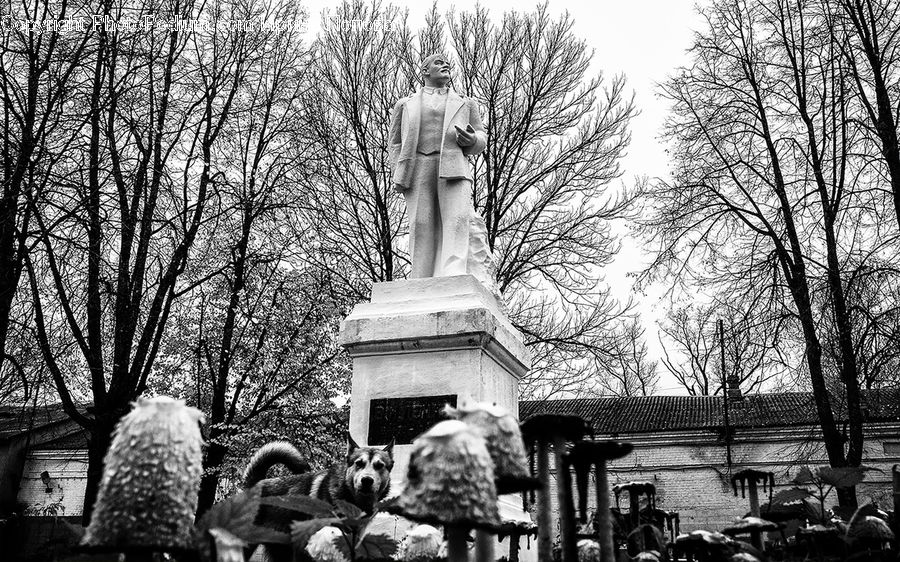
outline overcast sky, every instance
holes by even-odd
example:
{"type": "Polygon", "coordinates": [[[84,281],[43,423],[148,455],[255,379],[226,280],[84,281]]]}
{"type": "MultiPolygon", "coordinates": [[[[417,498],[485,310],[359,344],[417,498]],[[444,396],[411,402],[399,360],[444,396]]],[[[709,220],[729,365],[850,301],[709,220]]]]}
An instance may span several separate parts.
{"type": "MultiPolygon", "coordinates": [[[[607,76],[621,73],[627,77],[628,88],[634,91],[636,107],[642,112],[631,122],[632,141],[627,158],[623,162],[625,173],[621,181],[631,186],[636,176],[665,177],[669,171],[664,147],[658,138],[668,107],[657,95],[657,85],[678,67],[688,63],[687,52],[695,30],[702,28],[703,19],[696,9],[696,0],[550,0],[550,15],[557,16],[568,10],[575,22],[573,32],[586,40],[594,52],[591,72],[602,72],[607,76]]],[[[617,297],[625,299],[631,292],[631,279],[625,276],[629,272],[641,269],[645,257],[636,241],[627,238],[618,259],[605,272],[606,280],[617,297]]],[[[647,333],[648,344],[655,358],[661,353],[655,323],[664,312],[660,299],[661,289],[657,288],[636,299],[647,333]]],[[[409,24],[414,29],[420,27],[431,4],[426,0],[392,0],[393,5],[406,7],[409,11],[409,24]]],[[[312,36],[318,29],[323,9],[333,9],[340,0],[305,0],[310,13],[309,32],[312,36]]],[[[530,11],[536,4],[507,0],[482,2],[498,20],[505,10],[530,11]]],[[[445,13],[453,6],[459,11],[475,9],[476,0],[439,0],[439,12],[445,13]]],[[[657,393],[684,393],[660,365],[660,383],[657,393]]]]}

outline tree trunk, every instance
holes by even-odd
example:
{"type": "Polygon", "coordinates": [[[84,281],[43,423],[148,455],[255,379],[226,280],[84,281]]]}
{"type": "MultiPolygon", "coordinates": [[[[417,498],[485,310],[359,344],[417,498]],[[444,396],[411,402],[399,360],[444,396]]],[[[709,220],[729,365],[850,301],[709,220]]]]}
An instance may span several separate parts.
{"type": "Polygon", "coordinates": [[[17,256],[15,240],[16,206],[17,200],[10,197],[9,201],[0,201],[0,371],[2,371],[3,361],[12,305],[18,283],[21,270],[21,256],[17,256]]]}
{"type": "MultiPolygon", "coordinates": [[[[241,236],[233,251],[236,256],[233,263],[234,273],[226,316],[222,330],[222,336],[216,370],[209,422],[210,432],[209,438],[210,444],[204,459],[204,475],[201,481],[198,501],[197,516],[201,516],[214,504],[220,478],[218,470],[227,455],[228,449],[216,440],[223,435],[219,425],[226,421],[226,403],[229,387],[229,378],[234,350],[233,342],[237,315],[245,282],[245,275],[247,263],[247,253],[253,218],[253,209],[246,206],[242,208],[242,225],[241,236]]],[[[240,392],[239,387],[232,398],[236,401],[240,392]]]]}
{"type": "MultiPolygon", "coordinates": [[[[878,27],[878,23],[872,19],[877,9],[872,7],[870,0],[864,3],[845,1],[841,3],[847,15],[851,18],[855,34],[859,40],[871,72],[872,82],[871,86],[876,98],[874,109],[869,106],[866,94],[861,87],[859,93],[866,99],[872,121],[881,144],[881,154],[886,164],[892,192],[892,198],[898,223],[900,226],[900,147],[892,102],[886,79],[892,69],[886,67],[877,41],[886,39],[880,36],[880,32],[893,33],[892,29],[878,27]]],[[[861,86],[859,74],[857,75],[858,82],[861,86]]]]}
{"type": "Polygon", "coordinates": [[[219,443],[212,441],[216,438],[211,433],[210,438],[211,443],[208,448],[203,462],[204,474],[201,480],[198,498],[197,517],[201,517],[215,502],[220,478],[219,468],[222,464],[228,452],[227,448],[219,443]]]}
{"type": "MultiPolygon", "coordinates": [[[[864,438],[863,431],[863,421],[856,351],[853,340],[853,329],[845,294],[838,249],[836,221],[840,209],[839,204],[843,190],[843,182],[831,187],[836,193],[832,196],[826,179],[816,137],[814,121],[807,108],[805,96],[798,98],[798,107],[807,129],[809,152],[821,205],[826,246],[827,279],[829,292],[832,302],[831,310],[837,330],[840,358],[839,370],[845,392],[849,430],[849,445],[845,460],[848,466],[857,466],[861,463],[864,438]]],[[[854,490],[849,490],[840,497],[842,507],[856,506],[854,490]]],[[[797,92],[801,91],[801,84],[797,83],[797,92]]]]}
{"type": "Polygon", "coordinates": [[[868,47],[869,58],[873,73],[878,115],[877,120],[874,124],[881,143],[882,155],[886,163],[891,183],[894,207],[898,222],[900,227],[900,142],[898,138],[896,126],[893,116],[893,110],[880,62],[872,47],[868,47]]]}
{"type": "Polygon", "coordinates": [[[837,328],[841,358],[840,373],[845,389],[849,431],[849,445],[846,458],[848,466],[860,466],[862,459],[864,438],[860,388],[858,376],[858,368],[851,323],[839,270],[837,255],[837,245],[833,232],[829,231],[827,235],[829,272],[828,276],[833,305],[833,311],[837,328]]]}
{"type": "Polygon", "coordinates": [[[858,508],[858,503],[855,486],[851,487],[845,488],[836,488],[837,494],[838,502],[841,507],[849,511],[854,511],[858,508]]]}
{"type": "Polygon", "coordinates": [[[838,429],[831,405],[822,365],[822,348],[816,332],[815,322],[812,313],[808,289],[804,282],[795,281],[791,288],[806,342],[806,347],[805,351],[812,389],[829,463],[833,467],[846,466],[846,460],[843,447],[843,437],[838,429]]]}
{"type": "MultiPolygon", "coordinates": [[[[806,268],[804,250],[794,216],[794,210],[787,196],[786,182],[782,170],[778,151],[769,126],[766,105],[761,94],[762,89],[749,65],[747,77],[753,90],[756,106],[772,168],[774,190],[780,202],[780,211],[789,243],[788,247],[777,243],[777,255],[790,289],[801,325],[806,345],[805,351],[814,398],[830,466],[846,466],[843,446],[843,437],[837,427],[830,401],[822,364],[822,349],[812,308],[812,300],[806,268]]],[[[773,234],[772,239],[778,242],[779,238],[773,234]]]]}
{"type": "MultiPolygon", "coordinates": [[[[0,272],[0,305],[0,372],[2,372],[5,358],[5,345],[9,328],[12,303],[16,290],[18,279],[7,279],[10,277],[0,272]]],[[[0,271],[4,271],[5,265],[0,257],[0,271]]]]}
{"type": "Polygon", "coordinates": [[[877,116],[874,125],[881,144],[881,153],[887,167],[892,190],[892,198],[899,227],[900,225],[900,144],[894,119],[892,105],[884,76],[884,71],[880,57],[873,45],[860,34],[873,75],[873,89],[876,96],[877,116]]]}
{"type": "MultiPolygon", "coordinates": [[[[897,135],[887,132],[887,127],[885,127],[885,132],[882,136],[882,153],[887,164],[892,187],[893,202],[898,222],[898,226],[900,226],[900,150],[898,147],[897,135]]],[[[878,130],[881,131],[881,126],[878,130]]]]}
{"type": "MultiPolygon", "coordinates": [[[[25,234],[28,230],[28,214],[23,220],[23,224],[18,226],[21,230],[17,232],[19,197],[24,171],[17,168],[11,177],[3,177],[4,188],[0,200],[0,373],[3,366],[11,312],[21,275],[25,248],[25,234]]],[[[27,154],[31,154],[31,136],[26,134],[23,148],[27,154]]]]}
{"type": "Polygon", "coordinates": [[[88,449],[88,461],[87,480],[84,499],[82,521],[85,526],[89,525],[103,473],[105,456],[112,441],[112,433],[116,423],[103,423],[98,420],[97,424],[89,430],[88,449]]]}

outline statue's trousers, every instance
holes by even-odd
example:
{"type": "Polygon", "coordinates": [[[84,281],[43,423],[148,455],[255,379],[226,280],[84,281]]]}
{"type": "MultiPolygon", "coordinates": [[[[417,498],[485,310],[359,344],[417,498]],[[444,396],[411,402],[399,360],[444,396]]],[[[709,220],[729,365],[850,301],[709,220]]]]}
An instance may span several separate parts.
{"type": "Polygon", "coordinates": [[[448,179],[439,178],[440,153],[428,154],[416,154],[411,187],[403,192],[406,201],[410,227],[409,248],[412,265],[411,278],[467,274],[470,220],[474,213],[471,198],[471,182],[466,179],[448,179]]]}

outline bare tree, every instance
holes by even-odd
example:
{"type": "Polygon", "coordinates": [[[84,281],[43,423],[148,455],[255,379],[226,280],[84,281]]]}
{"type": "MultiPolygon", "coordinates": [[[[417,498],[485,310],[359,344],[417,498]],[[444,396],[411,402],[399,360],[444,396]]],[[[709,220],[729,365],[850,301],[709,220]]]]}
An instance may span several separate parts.
{"type": "MultiPolygon", "coordinates": [[[[311,272],[285,267],[275,254],[256,249],[244,263],[244,288],[237,303],[232,306],[235,262],[228,269],[192,291],[173,306],[172,325],[167,332],[152,385],[163,386],[207,412],[207,450],[204,459],[204,476],[201,482],[198,513],[202,513],[214,503],[223,484],[234,483],[240,472],[233,467],[236,458],[241,465],[262,440],[288,439],[305,449],[310,462],[322,456],[322,452],[340,432],[339,425],[347,422],[331,399],[349,391],[349,362],[338,352],[337,335],[341,306],[329,299],[329,280],[311,272]]],[[[253,233],[261,237],[266,232],[256,227],[253,233]]]]}
{"type": "Polygon", "coordinates": [[[731,377],[738,382],[743,392],[750,393],[761,390],[763,386],[784,374],[787,362],[780,354],[777,344],[779,340],[777,323],[754,317],[749,306],[741,310],[722,304],[713,303],[708,305],[687,305],[674,307],[667,312],[666,320],[660,324],[660,341],[663,351],[661,362],[690,395],[715,395],[724,392],[723,382],[731,377]],[[722,368],[722,339],[725,345],[725,372],[722,368]],[[724,339],[718,330],[717,322],[723,319],[724,339]],[[667,349],[665,339],[674,343],[674,350],[667,349]]]}
{"type": "Polygon", "coordinates": [[[614,342],[617,347],[609,350],[610,360],[606,362],[607,370],[597,374],[595,381],[597,385],[598,394],[602,395],[623,396],[648,396],[654,394],[659,381],[659,375],[657,371],[657,362],[650,359],[645,337],[645,331],[637,318],[625,324],[625,336],[614,342]]]}
{"type": "Polygon", "coordinates": [[[897,131],[898,119],[895,108],[900,104],[900,42],[896,32],[900,22],[900,5],[889,0],[840,0],[838,4],[844,18],[837,18],[838,46],[846,55],[847,72],[851,75],[856,87],[855,91],[865,110],[864,114],[870,125],[869,131],[879,145],[881,159],[884,167],[897,221],[900,227],[900,142],[897,131]]]}
{"type": "Polygon", "coordinates": [[[855,144],[846,116],[851,112],[843,62],[828,33],[804,35],[804,29],[824,31],[829,22],[828,14],[819,12],[815,7],[794,6],[787,2],[775,2],[769,16],[778,24],[778,39],[785,55],[794,96],[791,100],[803,126],[805,160],[812,173],[812,182],[820,207],[825,246],[824,275],[840,353],[839,370],[843,385],[849,420],[849,447],[846,461],[852,466],[858,466],[862,460],[863,424],[859,380],[852,322],[845,293],[845,275],[837,239],[840,219],[856,219],[869,213],[856,214],[845,206],[853,200],[853,194],[847,192],[855,187],[848,175],[850,151],[855,144]],[[816,37],[824,38],[821,42],[814,41],[816,37]]]}
{"type": "MultiPolygon", "coordinates": [[[[207,209],[219,180],[213,148],[230,116],[235,95],[259,43],[261,36],[220,25],[188,30],[163,28],[110,30],[104,25],[92,27],[90,59],[80,61],[88,79],[83,89],[67,94],[77,103],[84,99],[87,116],[63,162],[54,170],[52,185],[31,201],[40,249],[27,257],[38,342],[66,413],[89,431],[88,474],[84,516],[89,518],[113,428],[135,398],[144,392],[191,249],[206,218],[207,209]],[[74,350],[59,349],[53,335],[63,331],[76,343],[74,350]],[[93,403],[87,412],[75,405],[81,399],[93,403]]],[[[252,17],[253,5],[220,2],[204,4],[175,3],[166,17],[252,17]]],[[[160,17],[158,4],[108,0],[99,12],[110,19],[160,17]]]]}
{"type": "Polygon", "coordinates": [[[413,85],[412,38],[405,24],[405,18],[396,7],[354,0],[342,4],[327,14],[313,48],[310,87],[303,93],[304,129],[298,141],[314,147],[315,160],[295,178],[304,191],[306,225],[314,230],[319,252],[310,256],[323,268],[342,278],[346,292],[356,299],[368,299],[371,283],[402,278],[409,259],[398,247],[398,239],[406,233],[402,199],[393,191],[386,151],[391,109],[398,98],[407,95],[413,85]]]}
{"type": "Polygon", "coordinates": [[[336,333],[342,305],[331,299],[329,272],[305,271],[298,262],[309,239],[296,240],[283,224],[296,222],[298,196],[291,176],[306,165],[309,146],[294,143],[299,127],[303,89],[311,87],[304,76],[310,63],[299,36],[303,14],[296,4],[268,4],[259,18],[280,23],[281,32],[267,35],[248,66],[236,96],[238,100],[212,153],[220,168],[215,228],[208,229],[199,239],[194,252],[205,257],[186,270],[187,289],[174,313],[176,325],[167,336],[167,349],[175,363],[189,367],[172,373],[172,383],[181,377],[194,382],[183,394],[207,413],[208,443],[199,495],[198,514],[207,510],[216,500],[227,458],[234,455],[233,447],[250,433],[259,433],[260,419],[291,411],[295,423],[285,425],[304,437],[292,439],[314,446],[336,431],[321,431],[326,424],[338,418],[336,408],[329,398],[341,392],[349,381],[346,362],[339,361],[336,333]]]}
{"type": "MultiPolygon", "coordinates": [[[[788,320],[802,334],[803,350],[829,459],[833,466],[859,465],[862,451],[862,420],[853,321],[848,309],[847,282],[853,270],[893,249],[882,240],[873,245],[873,220],[880,215],[869,175],[864,173],[866,156],[856,157],[860,143],[854,127],[854,110],[838,46],[832,40],[833,19],[825,4],[795,4],[780,0],[724,0],[714,4],[708,15],[708,30],[698,36],[693,50],[694,62],[668,82],[664,91],[676,108],[667,130],[675,143],[676,185],[657,184],[650,191],[655,210],[644,224],[659,244],[659,259],[652,271],[666,270],[716,290],[721,298],[756,303],[773,319],[788,320]],[[841,396],[830,395],[829,364],[823,350],[826,324],[833,327],[840,359],[835,364],[841,396]],[[833,400],[845,400],[849,419],[849,447],[845,455],[843,436],[835,421],[833,400]]],[[[855,505],[853,491],[841,493],[841,504],[855,505]]]]}
{"type": "Polygon", "coordinates": [[[489,147],[476,159],[475,204],[486,221],[489,243],[497,259],[497,280],[502,291],[513,296],[509,316],[524,334],[535,358],[534,379],[526,381],[525,393],[537,392],[543,396],[579,390],[599,373],[615,372],[619,359],[608,350],[625,350],[635,332],[628,329],[627,307],[615,302],[600,282],[599,270],[611,261],[619,246],[609,230],[610,221],[626,216],[632,195],[610,185],[621,173],[619,162],[629,142],[628,124],[636,111],[620,76],[607,83],[602,76],[587,74],[592,56],[584,41],[572,34],[573,21],[567,14],[553,20],[545,3],[529,13],[507,12],[497,26],[481,6],[471,13],[449,14],[451,43],[459,63],[455,87],[484,106],[489,147]]]}
{"type": "Polygon", "coordinates": [[[663,351],[662,364],[675,378],[680,385],[685,388],[690,395],[715,395],[721,387],[721,380],[715,368],[717,357],[715,335],[710,332],[711,323],[715,321],[712,307],[702,307],[695,310],[688,306],[675,308],[668,311],[666,321],[660,325],[660,341],[663,351]],[[673,353],[665,346],[664,337],[676,345],[673,353]]]}
{"type": "Polygon", "coordinates": [[[28,233],[33,224],[32,209],[26,202],[46,184],[55,162],[66,149],[67,136],[58,134],[64,130],[78,127],[80,119],[66,108],[66,90],[79,80],[78,72],[82,59],[89,51],[89,35],[72,35],[60,33],[34,33],[20,26],[16,22],[64,19],[78,14],[67,2],[51,7],[49,2],[22,2],[6,2],[0,8],[0,18],[5,22],[0,28],[0,95],[3,101],[2,158],[0,165],[0,381],[14,381],[27,388],[28,377],[20,361],[7,352],[6,343],[14,313],[14,307],[28,246],[28,233]]]}
{"type": "MultiPolygon", "coordinates": [[[[893,388],[900,386],[899,370],[900,364],[900,294],[897,289],[900,279],[893,260],[887,263],[869,259],[867,265],[854,270],[847,283],[848,310],[854,330],[852,337],[856,353],[860,384],[866,389],[893,388]]],[[[825,343],[833,364],[840,365],[840,346],[833,334],[837,331],[832,329],[825,343]]]]}

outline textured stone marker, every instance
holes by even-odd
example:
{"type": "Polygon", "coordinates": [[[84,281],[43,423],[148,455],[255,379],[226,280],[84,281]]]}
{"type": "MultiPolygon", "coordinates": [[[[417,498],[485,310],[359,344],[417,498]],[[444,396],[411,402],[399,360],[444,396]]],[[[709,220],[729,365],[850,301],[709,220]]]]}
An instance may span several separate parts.
{"type": "Polygon", "coordinates": [[[444,409],[448,405],[457,406],[457,396],[452,394],[436,396],[374,399],[370,401],[370,409],[368,443],[388,443],[393,440],[400,445],[411,444],[416,437],[437,423],[445,419],[444,409]]]}
{"type": "Polygon", "coordinates": [[[82,542],[85,546],[101,552],[129,552],[150,559],[154,552],[189,552],[194,546],[193,524],[202,469],[202,438],[199,424],[204,418],[199,410],[185,405],[183,401],[163,396],[154,398],[140,398],[129,413],[120,420],[104,460],[104,471],[91,520],[82,542]]]}

